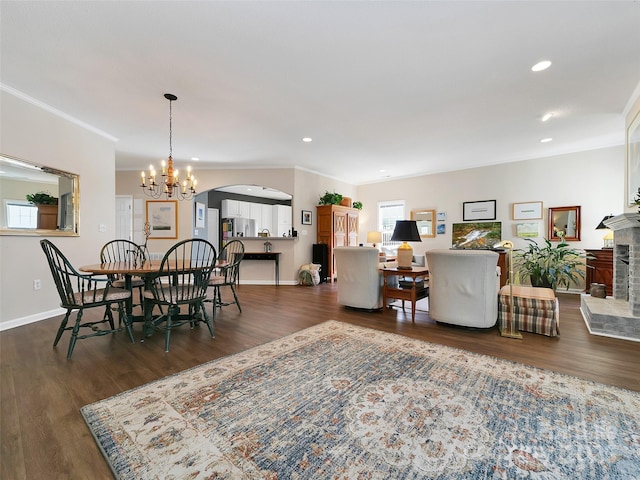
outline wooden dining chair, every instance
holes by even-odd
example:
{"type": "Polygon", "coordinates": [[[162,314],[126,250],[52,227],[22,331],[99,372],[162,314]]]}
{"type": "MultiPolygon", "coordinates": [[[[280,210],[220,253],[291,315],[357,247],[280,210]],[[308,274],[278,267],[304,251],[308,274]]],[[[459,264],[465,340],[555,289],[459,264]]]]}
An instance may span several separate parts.
{"type": "Polygon", "coordinates": [[[213,288],[213,299],[209,300],[213,303],[213,317],[215,321],[216,308],[236,304],[240,312],[242,312],[241,306],[235,289],[238,279],[240,264],[243,259],[245,247],[241,240],[232,240],[224,245],[220,252],[219,259],[220,266],[214,271],[209,280],[209,286],[213,288]],[[234,299],[235,300],[226,302],[222,300],[221,291],[221,287],[229,287],[234,299]]]}
{"type": "Polygon", "coordinates": [[[57,289],[61,300],[61,306],[66,309],[66,313],[58,329],[53,345],[55,348],[65,330],[71,330],[71,335],[67,355],[67,360],[71,358],[77,340],[114,333],[123,330],[121,326],[123,322],[133,344],[134,339],[130,321],[125,314],[124,306],[125,302],[132,294],[127,290],[114,287],[109,279],[79,273],[57,247],[50,240],[43,239],[40,243],[46,257],[57,289]],[[96,321],[82,321],[84,310],[95,307],[106,307],[102,320],[96,321]],[[117,304],[120,320],[119,328],[115,327],[111,308],[111,304],[117,304]],[[67,326],[71,314],[74,309],[78,311],[73,326],[67,326]],[[103,329],[99,326],[108,323],[109,328],[103,329]],[[80,335],[81,328],[86,333],[80,335]]]}
{"type": "Polygon", "coordinates": [[[208,241],[201,239],[188,239],[177,243],[168,250],[162,260],[158,271],[148,289],[144,293],[145,325],[143,331],[143,339],[151,335],[155,329],[165,328],[165,352],[169,351],[171,330],[187,323],[193,328],[200,322],[205,323],[212,338],[214,338],[213,325],[205,310],[203,302],[206,298],[208,284],[211,273],[215,266],[217,257],[215,248],[208,241]],[[151,313],[155,305],[166,306],[166,312],[157,317],[153,318],[151,313]],[[181,307],[188,308],[188,313],[181,312],[181,307]]]}
{"type": "MultiPolygon", "coordinates": [[[[131,241],[124,239],[118,239],[107,242],[100,251],[100,263],[122,262],[134,265],[142,264],[147,258],[143,248],[131,241]]],[[[140,305],[143,305],[143,292],[145,283],[143,279],[139,277],[135,277],[131,279],[131,288],[137,288],[139,292],[140,305]]],[[[111,274],[108,276],[111,281],[113,286],[119,288],[125,288],[125,279],[123,275],[115,274],[111,274]]]]}

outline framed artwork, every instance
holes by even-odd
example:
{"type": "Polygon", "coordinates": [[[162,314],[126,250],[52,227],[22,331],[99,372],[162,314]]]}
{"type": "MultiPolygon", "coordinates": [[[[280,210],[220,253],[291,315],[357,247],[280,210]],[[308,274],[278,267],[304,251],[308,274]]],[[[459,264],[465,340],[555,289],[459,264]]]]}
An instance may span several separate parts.
{"type": "Polygon", "coordinates": [[[440,222],[444,222],[446,219],[446,212],[437,212],[437,221],[440,222]]]}
{"type": "Polygon", "coordinates": [[[470,223],[452,223],[452,248],[457,249],[490,249],[501,241],[502,226],[501,222],[474,222],[470,223]]]}
{"type": "Polygon", "coordinates": [[[436,229],[437,229],[437,233],[438,235],[447,233],[446,232],[445,223],[438,223],[436,229]]]}
{"type": "Polygon", "coordinates": [[[302,224],[305,225],[311,225],[312,223],[312,212],[307,210],[302,210],[302,224]]]}
{"type": "Polygon", "coordinates": [[[195,228],[204,228],[205,226],[205,203],[195,202],[195,228]]]}
{"type": "Polygon", "coordinates": [[[542,219],[542,214],[543,202],[538,201],[536,202],[514,203],[512,210],[512,220],[521,220],[542,219]]]}
{"type": "Polygon", "coordinates": [[[639,193],[640,185],[640,112],[638,112],[627,129],[626,141],[627,149],[627,161],[626,165],[627,183],[627,200],[629,206],[635,205],[635,196],[639,193]]]}
{"type": "Polygon", "coordinates": [[[524,223],[516,224],[516,232],[517,236],[521,238],[525,238],[538,237],[539,235],[539,227],[538,223],[524,223]]]}
{"type": "Polygon", "coordinates": [[[463,202],[463,221],[490,220],[496,220],[496,200],[484,200],[486,201],[463,202]]]}
{"type": "Polygon", "coordinates": [[[167,201],[161,200],[146,200],[146,220],[149,224],[150,233],[148,238],[153,239],[178,239],[177,223],[178,225],[177,200],[171,200],[167,201]]]}

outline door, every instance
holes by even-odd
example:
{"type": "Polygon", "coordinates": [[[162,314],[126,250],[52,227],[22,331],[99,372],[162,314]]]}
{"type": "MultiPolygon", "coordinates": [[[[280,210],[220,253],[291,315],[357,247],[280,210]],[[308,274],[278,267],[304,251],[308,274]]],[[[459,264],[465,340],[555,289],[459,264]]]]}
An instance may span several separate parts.
{"type": "Polygon", "coordinates": [[[117,239],[124,239],[133,241],[133,222],[132,209],[133,197],[124,195],[116,195],[116,214],[115,237],[117,239]]]}

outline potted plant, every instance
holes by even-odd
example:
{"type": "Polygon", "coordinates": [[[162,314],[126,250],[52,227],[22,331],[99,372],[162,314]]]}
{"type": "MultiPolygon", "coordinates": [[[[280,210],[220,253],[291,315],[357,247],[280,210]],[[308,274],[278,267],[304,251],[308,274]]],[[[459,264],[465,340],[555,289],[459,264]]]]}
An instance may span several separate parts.
{"type": "Polygon", "coordinates": [[[342,194],[334,193],[336,192],[331,193],[327,191],[319,199],[319,205],[339,205],[343,198],[342,194]]]}
{"type": "Polygon", "coordinates": [[[584,251],[571,248],[562,236],[560,243],[554,246],[548,239],[544,239],[544,245],[540,245],[534,240],[525,238],[529,243],[528,249],[514,250],[514,268],[520,281],[529,279],[532,286],[551,288],[555,291],[558,287],[565,286],[568,291],[570,283],[577,283],[579,279],[585,277],[584,267],[587,256],[584,251]]]}
{"type": "Polygon", "coordinates": [[[41,191],[33,194],[26,194],[26,200],[35,205],[57,205],[58,199],[54,197],[48,192],[41,191]]]}
{"type": "Polygon", "coordinates": [[[352,205],[353,207],[354,208],[360,210],[364,207],[363,206],[362,202],[358,201],[354,201],[352,205]]]}

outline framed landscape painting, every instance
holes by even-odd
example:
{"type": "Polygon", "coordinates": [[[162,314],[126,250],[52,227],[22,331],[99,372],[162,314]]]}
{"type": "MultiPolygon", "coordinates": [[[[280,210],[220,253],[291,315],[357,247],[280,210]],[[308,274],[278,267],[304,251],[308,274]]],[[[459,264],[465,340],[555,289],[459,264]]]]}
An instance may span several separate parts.
{"type": "Polygon", "coordinates": [[[173,200],[168,201],[158,200],[148,200],[146,203],[146,220],[149,224],[150,233],[149,236],[150,239],[178,239],[177,222],[177,201],[173,200]]]}

